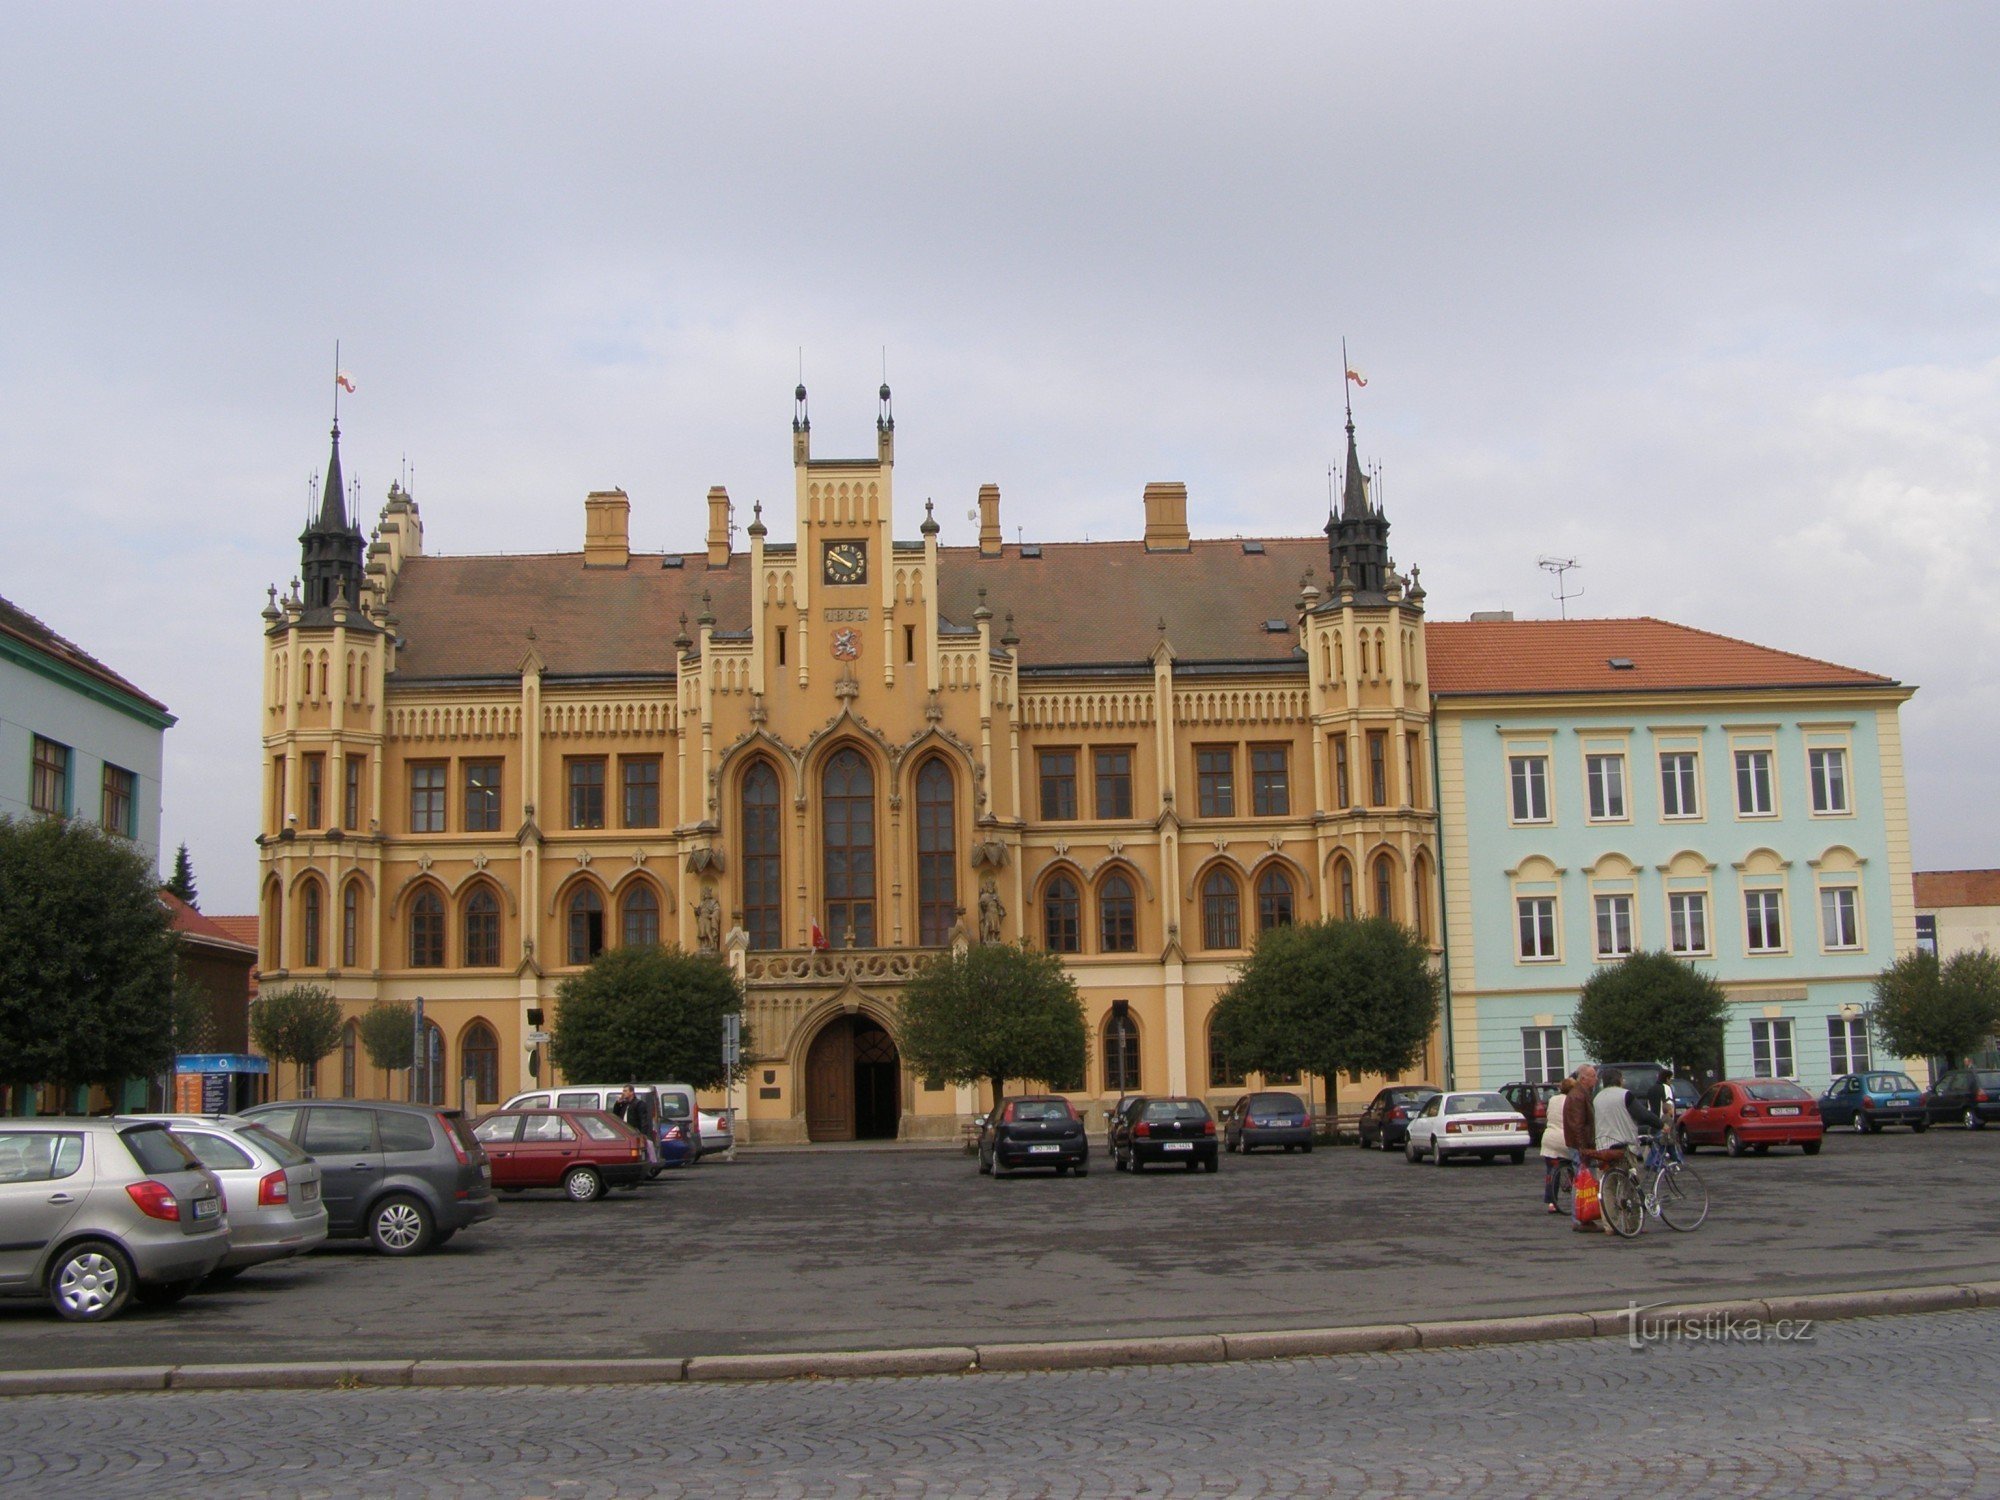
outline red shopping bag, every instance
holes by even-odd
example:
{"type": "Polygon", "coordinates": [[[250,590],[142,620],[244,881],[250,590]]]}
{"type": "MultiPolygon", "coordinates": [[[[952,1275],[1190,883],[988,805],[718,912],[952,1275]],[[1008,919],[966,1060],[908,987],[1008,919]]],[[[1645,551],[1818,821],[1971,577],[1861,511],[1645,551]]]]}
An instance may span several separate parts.
{"type": "Polygon", "coordinates": [[[1573,1189],[1577,1221],[1584,1223],[1596,1222],[1601,1216],[1600,1190],[1598,1177],[1588,1165],[1580,1167],[1576,1175],[1573,1189]]]}

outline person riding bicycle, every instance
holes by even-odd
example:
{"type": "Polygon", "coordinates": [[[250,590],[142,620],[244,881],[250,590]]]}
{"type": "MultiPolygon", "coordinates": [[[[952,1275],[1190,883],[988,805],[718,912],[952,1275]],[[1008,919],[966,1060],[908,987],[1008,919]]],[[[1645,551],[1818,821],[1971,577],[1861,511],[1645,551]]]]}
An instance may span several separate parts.
{"type": "Polygon", "coordinates": [[[1597,1094],[1593,1105],[1596,1145],[1599,1150],[1623,1148],[1629,1164],[1636,1167],[1643,1158],[1641,1132],[1656,1133],[1663,1128],[1662,1116],[1644,1096],[1631,1094],[1624,1086],[1621,1070],[1612,1067],[1603,1072],[1604,1087],[1597,1094]]]}

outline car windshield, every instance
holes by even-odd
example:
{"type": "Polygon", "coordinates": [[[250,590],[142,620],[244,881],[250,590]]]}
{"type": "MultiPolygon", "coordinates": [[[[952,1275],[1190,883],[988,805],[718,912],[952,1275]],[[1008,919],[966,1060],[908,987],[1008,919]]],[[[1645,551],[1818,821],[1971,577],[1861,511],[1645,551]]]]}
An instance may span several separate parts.
{"type": "Polygon", "coordinates": [[[1438,1091],[1433,1089],[1413,1088],[1389,1091],[1387,1097],[1391,1102],[1405,1104],[1418,1103],[1435,1096],[1438,1091]]]}
{"type": "Polygon", "coordinates": [[[1899,1092],[1917,1092],[1917,1085],[1905,1074],[1878,1073],[1867,1076],[1866,1086],[1869,1091],[1878,1093],[1899,1092]]]}
{"type": "Polygon", "coordinates": [[[1452,1096],[1446,1103],[1445,1113],[1455,1115],[1485,1112],[1513,1112],[1513,1106],[1502,1096],[1496,1093],[1469,1093],[1452,1096]]]}
{"type": "Polygon", "coordinates": [[[1258,1093],[1250,1097],[1248,1108],[1250,1112],[1262,1114],[1301,1115],[1305,1114],[1305,1106],[1298,1096],[1287,1093],[1258,1093]]]}
{"type": "Polygon", "coordinates": [[[1142,1118],[1148,1121],[1166,1121],[1180,1119],[1206,1119],[1209,1113],[1202,1102],[1195,1100],[1155,1100],[1148,1102],[1145,1106],[1142,1118]]]}
{"type": "Polygon", "coordinates": [[[1746,1085],[1744,1091],[1749,1099],[1763,1101],[1788,1101],[1805,1099],[1811,1096],[1802,1087],[1780,1080],[1770,1080],[1746,1085]]]}
{"type": "Polygon", "coordinates": [[[195,1157],[163,1125],[134,1126],[120,1132],[121,1138],[142,1170],[148,1173],[178,1172],[193,1169],[199,1165],[195,1157]]]}
{"type": "Polygon", "coordinates": [[[1047,1121],[1066,1121],[1073,1118],[1068,1102],[1060,1100],[1023,1100],[1015,1102],[1011,1108],[1011,1119],[1020,1122],[1047,1121]]]}

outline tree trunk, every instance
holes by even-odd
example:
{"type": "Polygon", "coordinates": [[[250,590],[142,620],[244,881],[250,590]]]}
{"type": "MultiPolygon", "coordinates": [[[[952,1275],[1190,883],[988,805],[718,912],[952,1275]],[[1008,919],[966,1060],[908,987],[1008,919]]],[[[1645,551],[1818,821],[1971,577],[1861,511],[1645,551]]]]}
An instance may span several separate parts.
{"type": "Polygon", "coordinates": [[[992,1090],[992,1105],[996,1107],[1004,1096],[1005,1076],[1000,1074],[996,1074],[989,1077],[992,1090]]]}

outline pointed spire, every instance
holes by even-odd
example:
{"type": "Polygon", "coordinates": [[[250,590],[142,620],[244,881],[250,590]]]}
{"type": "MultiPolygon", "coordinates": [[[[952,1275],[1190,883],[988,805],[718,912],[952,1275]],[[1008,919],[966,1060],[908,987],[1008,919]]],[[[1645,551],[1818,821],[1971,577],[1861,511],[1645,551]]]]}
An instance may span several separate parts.
{"type": "Polygon", "coordinates": [[[1346,421],[1347,449],[1345,479],[1341,515],[1344,520],[1366,519],[1370,513],[1367,482],[1358,458],[1355,426],[1350,407],[1346,421]]]}
{"type": "Polygon", "coordinates": [[[336,417],[331,432],[331,452],[317,524],[319,529],[346,531],[348,526],[339,444],[340,431],[336,417]]]}

